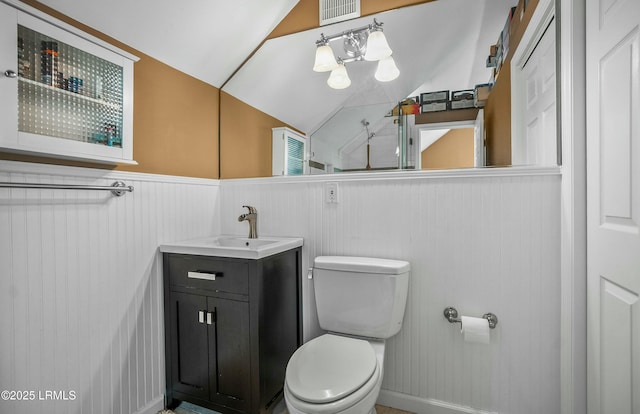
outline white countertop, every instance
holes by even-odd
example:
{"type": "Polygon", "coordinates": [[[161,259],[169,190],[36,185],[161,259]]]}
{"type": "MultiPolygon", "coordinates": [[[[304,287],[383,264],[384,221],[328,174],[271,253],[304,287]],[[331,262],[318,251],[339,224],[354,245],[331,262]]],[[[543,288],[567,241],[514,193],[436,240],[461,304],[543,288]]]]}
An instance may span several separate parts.
{"type": "Polygon", "coordinates": [[[164,253],[174,253],[236,258],[249,259],[258,259],[266,257],[298,247],[303,246],[303,238],[277,237],[261,237],[254,239],[239,236],[227,235],[220,235],[202,238],[166,243],[160,245],[160,251],[164,253]]]}

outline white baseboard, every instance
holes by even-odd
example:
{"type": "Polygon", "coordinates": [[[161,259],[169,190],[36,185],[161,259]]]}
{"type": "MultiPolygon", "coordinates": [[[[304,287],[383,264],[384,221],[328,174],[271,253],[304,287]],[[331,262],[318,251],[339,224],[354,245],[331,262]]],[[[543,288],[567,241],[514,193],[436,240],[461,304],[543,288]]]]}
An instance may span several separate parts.
{"type": "Polygon", "coordinates": [[[382,389],[377,400],[377,404],[395,408],[419,414],[496,414],[495,412],[491,412],[475,409],[471,407],[463,406],[443,401],[423,398],[396,392],[382,389]]]}
{"type": "Polygon", "coordinates": [[[162,394],[152,400],[145,406],[139,410],[132,414],[156,414],[160,411],[164,409],[164,396],[162,394]]]}

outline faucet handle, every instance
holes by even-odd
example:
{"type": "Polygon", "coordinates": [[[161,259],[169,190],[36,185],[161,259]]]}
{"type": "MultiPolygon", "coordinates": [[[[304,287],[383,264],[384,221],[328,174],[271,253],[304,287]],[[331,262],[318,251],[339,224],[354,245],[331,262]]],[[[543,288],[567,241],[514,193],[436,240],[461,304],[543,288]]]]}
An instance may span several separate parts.
{"type": "Polygon", "coordinates": [[[257,214],[257,210],[253,207],[251,206],[243,205],[242,207],[246,208],[248,209],[250,214],[257,214]]]}

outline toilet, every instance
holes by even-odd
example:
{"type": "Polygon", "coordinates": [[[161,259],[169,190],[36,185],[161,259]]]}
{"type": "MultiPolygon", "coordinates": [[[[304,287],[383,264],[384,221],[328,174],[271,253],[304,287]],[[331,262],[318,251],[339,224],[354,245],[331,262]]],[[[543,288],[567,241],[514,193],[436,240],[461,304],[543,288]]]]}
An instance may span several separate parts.
{"type": "Polygon", "coordinates": [[[287,364],[284,391],[285,403],[290,414],[360,414],[375,413],[374,406],[380,391],[383,375],[385,340],[393,336],[401,329],[407,297],[410,264],[404,261],[365,257],[321,256],[314,260],[313,275],[316,303],[320,327],[328,332],[302,345],[292,356],[287,364]]]}

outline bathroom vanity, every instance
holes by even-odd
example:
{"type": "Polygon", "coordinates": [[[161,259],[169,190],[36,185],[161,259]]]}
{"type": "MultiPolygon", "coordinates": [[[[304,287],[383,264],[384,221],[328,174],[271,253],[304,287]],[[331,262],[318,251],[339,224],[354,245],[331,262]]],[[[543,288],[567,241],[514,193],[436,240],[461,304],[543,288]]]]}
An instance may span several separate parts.
{"type": "Polygon", "coordinates": [[[206,239],[162,245],[164,276],[166,387],[167,407],[174,407],[181,401],[186,401],[224,413],[269,413],[282,396],[287,361],[302,342],[300,286],[302,239],[246,239],[235,237],[206,239]]]}

